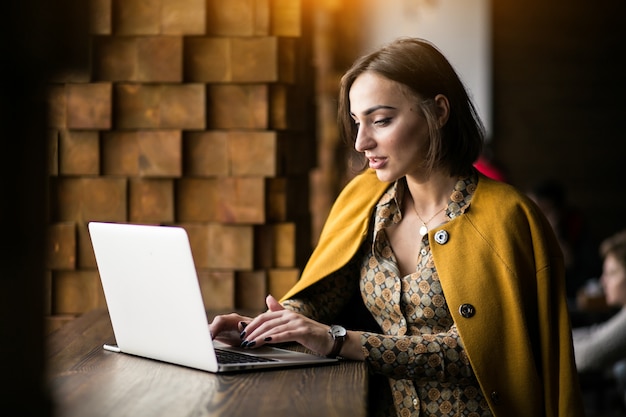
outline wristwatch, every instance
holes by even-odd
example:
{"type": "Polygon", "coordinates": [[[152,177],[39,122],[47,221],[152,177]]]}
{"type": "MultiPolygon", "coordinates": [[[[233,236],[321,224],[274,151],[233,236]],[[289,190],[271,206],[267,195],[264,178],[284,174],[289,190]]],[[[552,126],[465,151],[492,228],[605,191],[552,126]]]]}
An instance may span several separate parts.
{"type": "Polygon", "coordinates": [[[337,325],[331,325],[329,331],[330,336],[332,337],[334,342],[333,347],[331,351],[327,356],[329,357],[336,358],[340,352],[347,335],[347,331],[344,327],[337,325]]]}

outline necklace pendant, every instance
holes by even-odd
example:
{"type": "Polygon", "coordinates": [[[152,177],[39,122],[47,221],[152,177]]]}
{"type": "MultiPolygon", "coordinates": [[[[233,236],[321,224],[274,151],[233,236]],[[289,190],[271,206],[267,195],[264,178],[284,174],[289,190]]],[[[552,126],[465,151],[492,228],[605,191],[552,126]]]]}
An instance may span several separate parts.
{"type": "Polygon", "coordinates": [[[421,236],[424,236],[426,233],[427,235],[428,230],[425,224],[424,224],[420,227],[419,232],[421,236]]]}

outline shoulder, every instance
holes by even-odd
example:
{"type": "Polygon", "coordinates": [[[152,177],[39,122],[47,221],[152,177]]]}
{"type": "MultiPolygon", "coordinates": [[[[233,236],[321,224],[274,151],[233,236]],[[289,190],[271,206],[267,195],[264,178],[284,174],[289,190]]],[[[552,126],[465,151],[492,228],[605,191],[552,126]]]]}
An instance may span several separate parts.
{"type": "MultiPolygon", "coordinates": [[[[490,179],[481,175],[471,202],[470,208],[466,214],[468,220],[481,237],[495,248],[509,248],[512,253],[519,253],[541,248],[540,252],[548,256],[560,254],[560,250],[552,228],[545,216],[536,204],[524,193],[512,185],[490,179]]],[[[541,262],[547,262],[547,258],[541,262]]]]}
{"type": "Polygon", "coordinates": [[[530,225],[543,228],[548,223],[544,215],[532,199],[513,185],[488,178],[483,175],[480,175],[468,214],[476,220],[485,221],[493,220],[495,218],[505,219],[507,225],[518,227],[527,227],[530,225]]]}

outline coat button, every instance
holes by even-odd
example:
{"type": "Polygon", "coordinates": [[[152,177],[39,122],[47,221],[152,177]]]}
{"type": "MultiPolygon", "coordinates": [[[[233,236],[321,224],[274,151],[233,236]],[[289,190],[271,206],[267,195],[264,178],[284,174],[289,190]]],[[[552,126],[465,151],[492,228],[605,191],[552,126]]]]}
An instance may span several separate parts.
{"type": "Polygon", "coordinates": [[[495,404],[499,404],[500,402],[500,397],[498,392],[497,391],[493,391],[490,395],[490,396],[492,400],[495,404]]]}
{"type": "Polygon", "coordinates": [[[462,304],[459,308],[459,312],[462,316],[466,318],[470,318],[474,316],[476,311],[474,306],[470,304],[462,304]]]}
{"type": "Polygon", "coordinates": [[[440,230],[435,233],[434,238],[437,243],[441,245],[446,244],[449,238],[448,232],[444,230],[440,230]]]}

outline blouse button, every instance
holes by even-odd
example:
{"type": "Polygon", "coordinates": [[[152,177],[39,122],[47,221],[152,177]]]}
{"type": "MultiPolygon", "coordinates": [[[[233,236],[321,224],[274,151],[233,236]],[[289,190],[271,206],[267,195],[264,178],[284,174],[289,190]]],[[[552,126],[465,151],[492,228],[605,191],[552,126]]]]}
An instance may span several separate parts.
{"type": "Polygon", "coordinates": [[[465,318],[470,318],[474,316],[476,311],[474,306],[470,304],[463,304],[459,307],[459,311],[461,315],[465,318]]]}
{"type": "Polygon", "coordinates": [[[441,245],[446,244],[449,238],[448,232],[444,230],[440,230],[435,233],[434,238],[437,243],[441,245]]]}
{"type": "Polygon", "coordinates": [[[426,256],[427,254],[428,253],[426,249],[420,249],[422,250],[420,252],[422,256],[426,256]]]}
{"type": "Polygon", "coordinates": [[[417,399],[413,399],[413,405],[416,406],[418,405],[418,400],[417,399]]]}

